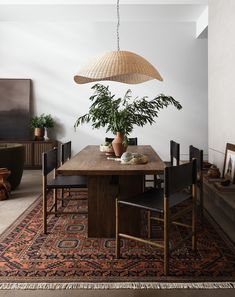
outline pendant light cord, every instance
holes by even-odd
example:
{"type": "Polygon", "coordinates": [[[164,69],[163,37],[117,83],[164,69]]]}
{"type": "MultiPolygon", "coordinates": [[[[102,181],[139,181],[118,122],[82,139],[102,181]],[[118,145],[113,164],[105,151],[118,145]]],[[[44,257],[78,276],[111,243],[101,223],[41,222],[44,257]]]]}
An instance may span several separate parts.
{"type": "Polygon", "coordinates": [[[120,17],[119,4],[119,0],[117,0],[117,50],[120,51],[120,42],[119,35],[120,21],[120,17]]]}

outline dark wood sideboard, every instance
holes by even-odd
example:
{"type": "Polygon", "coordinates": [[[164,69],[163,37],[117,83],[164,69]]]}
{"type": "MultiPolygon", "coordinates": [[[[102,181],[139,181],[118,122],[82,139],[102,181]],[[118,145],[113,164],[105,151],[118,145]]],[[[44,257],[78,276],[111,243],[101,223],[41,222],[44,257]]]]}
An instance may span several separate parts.
{"type": "Polygon", "coordinates": [[[42,153],[51,149],[58,146],[58,142],[56,140],[40,141],[20,140],[5,140],[7,141],[0,140],[0,143],[19,143],[25,145],[25,161],[24,168],[27,169],[40,169],[42,164],[42,153]]]}
{"type": "Polygon", "coordinates": [[[208,182],[206,178],[204,178],[203,183],[204,183],[203,187],[204,197],[204,205],[207,210],[214,219],[220,226],[225,232],[231,240],[235,243],[235,234],[234,230],[235,222],[235,191],[219,191],[215,186],[213,182],[208,182]]]}

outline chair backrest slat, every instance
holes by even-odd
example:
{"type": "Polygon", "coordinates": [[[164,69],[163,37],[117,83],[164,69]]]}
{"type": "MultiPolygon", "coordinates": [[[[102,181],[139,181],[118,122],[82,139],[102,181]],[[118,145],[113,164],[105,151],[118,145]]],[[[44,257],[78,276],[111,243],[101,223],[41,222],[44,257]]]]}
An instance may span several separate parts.
{"type": "Polygon", "coordinates": [[[113,143],[111,142],[115,139],[113,138],[105,137],[105,142],[109,143],[113,143]]]}
{"type": "Polygon", "coordinates": [[[171,161],[171,166],[178,165],[179,165],[180,159],[180,144],[172,140],[170,142],[170,159],[171,157],[170,163],[171,161]],[[174,160],[175,162],[177,164],[174,164],[174,160]]]}
{"type": "MultiPolygon", "coordinates": [[[[138,138],[136,137],[134,138],[128,138],[128,145],[138,145],[138,138]]],[[[107,137],[105,138],[105,142],[111,143],[114,139],[115,138],[111,138],[107,137]]]]}
{"type": "Polygon", "coordinates": [[[44,176],[45,176],[53,170],[57,168],[58,164],[58,150],[59,149],[55,148],[51,150],[43,153],[42,156],[42,172],[44,176]]]}
{"type": "Polygon", "coordinates": [[[172,166],[168,167],[165,168],[165,183],[164,192],[166,197],[168,197],[173,194],[179,191],[196,183],[197,175],[197,160],[194,158],[191,162],[176,166],[172,166]]]}
{"type": "Polygon", "coordinates": [[[198,173],[202,171],[203,165],[203,150],[200,150],[192,145],[190,145],[189,148],[189,159],[190,161],[194,158],[197,159],[197,171],[198,173]]]}
{"type": "Polygon", "coordinates": [[[128,145],[137,145],[138,144],[138,140],[136,136],[135,138],[128,138],[128,145]]]}
{"type": "Polygon", "coordinates": [[[64,143],[61,145],[61,164],[62,164],[71,158],[71,141],[64,143]]]}

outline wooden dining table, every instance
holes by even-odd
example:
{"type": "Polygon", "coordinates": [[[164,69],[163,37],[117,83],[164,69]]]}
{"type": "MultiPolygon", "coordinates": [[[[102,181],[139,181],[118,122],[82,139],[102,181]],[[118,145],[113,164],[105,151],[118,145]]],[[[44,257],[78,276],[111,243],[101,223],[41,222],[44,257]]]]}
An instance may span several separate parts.
{"type": "MultiPolygon", "coordinates": [[[[152,147],[148,145],[129,146],[126,151],[144,154],[149,158],[146,164],[127,165],[115,160],[108,159],[106,154],[99,151],[99,146],[93,145],[88,145],[73,157],[57,169],[57,174],[68,175],[84,175],[88,177],[88,237],[103,238],[111,238],[115,237],[115,198],[118,196],[127,199],[144,191],[144,179],[145,175],[150,175],[164,172],[164,163],[152,147]]],[[[138,210],[131,209],[127,209],[122,212],[121,223],[121,229],[133,235],[139,235],[141,227],[141,216],[138,210]]]]}

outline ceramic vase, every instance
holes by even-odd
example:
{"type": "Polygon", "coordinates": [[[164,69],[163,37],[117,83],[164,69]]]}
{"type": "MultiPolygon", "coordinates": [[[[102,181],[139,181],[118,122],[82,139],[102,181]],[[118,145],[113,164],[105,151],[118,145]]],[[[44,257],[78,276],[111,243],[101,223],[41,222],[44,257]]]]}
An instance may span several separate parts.
{"type": "Polygon", "coordinates": [[[116,157],[121,157],[121,155],[125,152],[127,147],[123,144],[124,139],[124,135],[120,132],[117,132],[117,133],[113,141],[112,142],[112,146],[116,157]]]}
{"type": "Polygon", "coordinates": [[[49,140],[48,133],[48,131],[46,127],[44,130],[44,140],[47,141],[49,140]]]}

